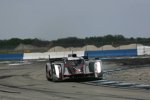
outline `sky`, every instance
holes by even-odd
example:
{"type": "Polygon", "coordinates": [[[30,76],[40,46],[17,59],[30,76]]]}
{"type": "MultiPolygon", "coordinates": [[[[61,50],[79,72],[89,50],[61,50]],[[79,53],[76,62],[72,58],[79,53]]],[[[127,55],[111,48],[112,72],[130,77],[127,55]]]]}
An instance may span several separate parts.
{"type": "Polygon", "coordinates": [[[0,39],[21,38],[21,39],[32,38],[36,38],[44,40],[55,40],[60,38],[73,37],[83,38],[87,37],[96,36],[104,36],[109,34],[114,35],[122,35],[126,37],[150,37],[150,0],[0,0],[0,39]]]}

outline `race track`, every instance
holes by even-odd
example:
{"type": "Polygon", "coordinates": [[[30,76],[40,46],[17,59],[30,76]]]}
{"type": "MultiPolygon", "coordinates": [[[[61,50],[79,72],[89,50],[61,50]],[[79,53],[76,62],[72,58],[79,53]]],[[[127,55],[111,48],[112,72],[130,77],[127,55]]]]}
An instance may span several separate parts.
{"type": "Polygon", "coordinates": [[[150,91],[145,89],[131,88],[120,88],[108,86],[102,86],[104,85],[97,86],[95,85],[83,84],[89,80],[83,82],[82,80],[75,81],[71,80],[67,81],[54,83],[54,82],[47,81],[45,77],[45,62],[39,62],[21,63],[21,65],[17,64],[11,64],[8,62],[4,63],[0,63],[0,100],[149,100],[150,96],[150,91]]]}

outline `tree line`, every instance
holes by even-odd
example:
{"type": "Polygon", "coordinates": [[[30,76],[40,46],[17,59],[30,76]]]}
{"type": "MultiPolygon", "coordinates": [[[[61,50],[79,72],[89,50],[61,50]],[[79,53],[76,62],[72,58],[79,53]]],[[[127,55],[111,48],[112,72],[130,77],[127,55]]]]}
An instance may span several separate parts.
{"type": "Polygon", "coordinates": [[[50,42],[48,41],[37,39],[38,38],[32,39],[24,39],[14,38],[10,38],[12,39],[4,40],[0,40],[0,49],[13,49],[19,45],[20,44],[33,45],[39,47],[43,47],[49,45],[50,42]]]}
{"type": "Polygon", "coordinates": [[[108,35],[104,36],[101,36],[87,37],[83,39],[75,37],[71,37],[60,39],[53,41],[52,42],[52,46],[56,46],[69,47],[82,47],[86,45],[94,45],[98,47],[105,45],[113,45],[115,47],[122,45],[133,44],[133,43],[137,44],[150,45],[150,38],[142,38],[138,37],[136,38],[130,37],[132,38],[127,38],[122,35],[108,35]]]}
{"type": "Polygon", "coordinates": [[[94,45],[98,47],[105,45],[113,45],[114,47],[116,46],[130,44],[134,43],[146,45],[150,45],[150,40],[149,36],[148,38],[139,38],[141,37],[133,38],[134,37],[129,38],[125,37],[122,35],[107,35],[105,36],[101,36],[87,37],[83,38],[71,37],[63,38],[55,40],[50,41],[46,40],[36,39],[38,38],[32,39],[24,39],[14,38],[6,40],[0,40],[0,49],[13,49],[17,46],[22,43],[23,44],[28,44],[33,45],[39,47],[50,47],[48,48],[57,46],[68,47],[82,47],[86,45],[94,45]]]}

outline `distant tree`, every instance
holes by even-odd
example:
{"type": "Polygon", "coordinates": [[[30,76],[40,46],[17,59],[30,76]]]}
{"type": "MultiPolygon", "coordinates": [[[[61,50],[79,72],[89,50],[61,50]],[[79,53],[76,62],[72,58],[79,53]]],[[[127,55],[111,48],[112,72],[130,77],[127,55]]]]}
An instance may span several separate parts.
{"type": "Polygon", "coordinates": [[[35,39],[32,40],[31,45],[40,46],[38,47],[43,47],[49,45],[50,42],[48,41],[46,41],[35,38],[35,39]]]}
{"type": "Polygon", "coordinates": [[[84,45],[84,43],[83,39],[79,39],[75,37],[67,37],[69,38],[65,38],[59,39],[55,41],[53,41],[53,46],[57,46],[70,47],[80,47],[84,45]]]}
{"type": "Polygon", "coordinates": [[[98,47],[105,45],[110,45],[117,46],[127,44],[136,43],[146,45],[150,45],[150,37],[146,38],[142,38],[140,37],[136,38],[130,37],[132,38],[127,38],[122,35],[112,35],[108,34],[110,35],[101,36],[85,37],[84,39],[75,37],[71,37],[63,38],[51,41],[41,40],[37,38],[31,39],[24,39],[14,38],[7,40],[0,40],[0,49],[13,49],[18,45],[21,43],[26,44],[34,45],[40,47],[48,47],[46,46],[52,47],[56,46],[71,47],[82,47],[86,45],[94,45],[98,47]]]}
{"type": "Polygon", "coordinates": [[[21,41],[23,42],[21,43],[26,44],[32,44],[33,40],[34,39],[25,39],[21,41]]]}

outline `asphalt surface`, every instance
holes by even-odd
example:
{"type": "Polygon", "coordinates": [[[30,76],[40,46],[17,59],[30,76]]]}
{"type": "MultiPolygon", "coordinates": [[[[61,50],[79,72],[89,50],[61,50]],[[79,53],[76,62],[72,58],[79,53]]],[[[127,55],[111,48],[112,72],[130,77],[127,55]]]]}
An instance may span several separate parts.
{"type": "MultiPolygon", "coordinates": [[[[123,88],[119,88],[107,86],[97,86],[93,85],[83,84],[82,80],[74,81],[75,80],[60,82],[55,83],[53,82],[47,81],[45,77],[45,62],[39,62],[25,63],[20,65],[18,64],[10,64],[8,62],[4,63],[0,63],[0,100],[150,100],[150,91],[148,90],[143,89],[123,88]]],[[[110,67],[112,68],[109,67],[104,70],[110,69],[113,69],[115,66],[110,67]]],[[[88,80],[84,81],[88,83],[88,80]]]]}

